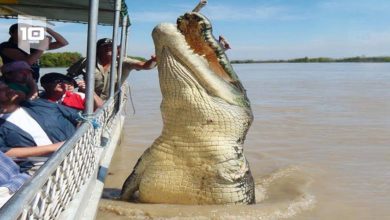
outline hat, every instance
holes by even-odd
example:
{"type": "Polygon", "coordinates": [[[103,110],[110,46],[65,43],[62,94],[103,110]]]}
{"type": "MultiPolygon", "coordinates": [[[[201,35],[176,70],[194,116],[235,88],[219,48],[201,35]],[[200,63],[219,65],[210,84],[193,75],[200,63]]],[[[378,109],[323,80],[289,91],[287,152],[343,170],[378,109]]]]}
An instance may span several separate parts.
{"type": "Polygon", "coordinates": [[[28,70],[33,71],[28,63],[24,61],[16,61],[9,63],[5,64],[1,67],[1,71],[4,75],[4,73],[16,72],[22,70],[28,70]]]}
{"type": "Polygon", "coordinates": [[[74,86],[77,87],[77,85],[76,81],[72,78],[60,73],[52,72],[50,73],[48,73],[41,77],[40,80],[41,85],[53,83],[65,82],[66,83],[73,83],[74,86]]]}
{"type": "Polygon", "coordinates": [[[109,38],[103,38],[97,41],[97,48],[104,45],[109,44],[113,45],[112,44],[112,40],[109,38]]]}

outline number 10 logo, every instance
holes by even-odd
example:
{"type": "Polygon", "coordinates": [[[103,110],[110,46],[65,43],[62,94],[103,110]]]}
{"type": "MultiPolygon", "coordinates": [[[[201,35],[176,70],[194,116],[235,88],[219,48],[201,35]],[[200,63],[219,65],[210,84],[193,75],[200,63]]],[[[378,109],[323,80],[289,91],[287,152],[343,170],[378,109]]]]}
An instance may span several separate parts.
{"type": "Polygon", "coordinates": [[[22,36],[22,40],[35,41],[45,40],[44,39],[45,35],[45,31],[43,27],[22,27],[20,28],[22,36]]]}

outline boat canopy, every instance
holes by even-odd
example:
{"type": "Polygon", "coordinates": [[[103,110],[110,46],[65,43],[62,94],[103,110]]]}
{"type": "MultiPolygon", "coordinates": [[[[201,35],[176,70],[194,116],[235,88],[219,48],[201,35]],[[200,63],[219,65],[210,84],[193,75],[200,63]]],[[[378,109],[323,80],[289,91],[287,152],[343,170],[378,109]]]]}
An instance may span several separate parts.
{"type": "MultiPolygon", "coordinates": [[[[19,15],[24,15],[45,17],[48,21],[56,21],[78,23],[88,23],[89,13],[89,0],[17,0],[0,0],[0,17],[7,18],[15,18],[19,15]]],[[[98,24],[103,25],[114,25],[115,0],[99,0],[99,7],[98,24]]],[[[126,4],[124,0],[122,0],[121,15],[121,21],[126,15],[128,19],[128,13],[126,4]]],[[[130,26],[130,21],[126,23],[130,26]]]]}

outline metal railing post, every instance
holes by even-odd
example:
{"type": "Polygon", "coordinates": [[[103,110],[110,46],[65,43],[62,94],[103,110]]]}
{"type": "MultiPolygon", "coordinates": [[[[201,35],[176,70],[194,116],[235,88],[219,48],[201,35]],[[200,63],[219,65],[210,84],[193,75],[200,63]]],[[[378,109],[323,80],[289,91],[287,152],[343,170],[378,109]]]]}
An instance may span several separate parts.
{"type": "Polygon", "coordinates": [[[122,1],[120,0],[116,0],[115,3],[115,10],[114,23],[112,39],[113,43],[112,50],[112,58],[110,74],[110,88],[109,97],[112,98],[114,97],[115,89],[115,81],[117,70],[116,64],[117,56],[117,35],[119,24],[120,17],[121,5],[122,1]]]}
{"type": "Polygon", "coordinates": [[[99,0],[90,0],[89,11],[88,31],[87,46],[87,71],[86,94],[86,104],[84,112],[87,116],[91,116],[93,114],[94,106],[93,96],[94,96],[95,79],[96,57],[96,41],[99,6],[99,0]]]}
{"type": "Polygon", "coordinates": [[[126,24],[124,44],[124,57],[127,57],[127,53],[128,41],[128,36],[129,28],[131,25],[129,18],[130,17],[125,16],[127,17],[126,20],[126,24]]]}
{"type": "MultiPolygon", "coordinates": [[[[123,69],[121,64],[123,63],[125,53],[126,45],[126,41],[125,43],[126,38],[127,26],[127,16],[124,16],[122,20],[121,37],[121,48],[119,58],[118,77],[117,81],[118,89],[122,86],[122,69],[123,69]]],[[[122,98],[122,92],[123,91],[119,90],[118,98],[120,101],[122,98]]],[[[118,109],[122,108],[121,107],[120,105],[121,103],[119,100],[119,104],[118,109]]]]}

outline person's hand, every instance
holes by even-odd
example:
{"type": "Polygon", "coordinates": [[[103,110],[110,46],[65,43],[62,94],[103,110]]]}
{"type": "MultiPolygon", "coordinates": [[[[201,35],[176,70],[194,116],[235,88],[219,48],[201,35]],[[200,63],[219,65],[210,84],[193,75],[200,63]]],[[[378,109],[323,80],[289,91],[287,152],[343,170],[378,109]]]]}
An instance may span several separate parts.
{"type": "Polygon", "coordinates": [[[43,51],[48,49],[49,47],[50,40],[49,37],[45,36],[45,38],[43,40],[39,41],[38,48],[36,49],[43,51]]]}
{"type": "Polygon", "coordinates": [[[60,142],[50,145],[50,149],[53,153],[54,152],[60,148],[65,142],[66,141],[61,141],[63,142],[60,142]]]}
{"type": "Polygon", "coordinates": [[[85,92],[86,88],[86,84],[84,80],[78,80],[76,81],[78,86],[78,91],[83,92],[85,92]]]}
{"type": "Polygon", "coordinates": [[[157,63],[157,59],[155,55],[152,55],[150,59],[144,63],[144,68],[142,69],[150,69],[156,67],[157,63]]]}
{"type": "Polygon", "coordinates": [[[47,37],[50,44],[53,40],[53,37],[47,35],[46,37],[46,39],[47,37]]]}

